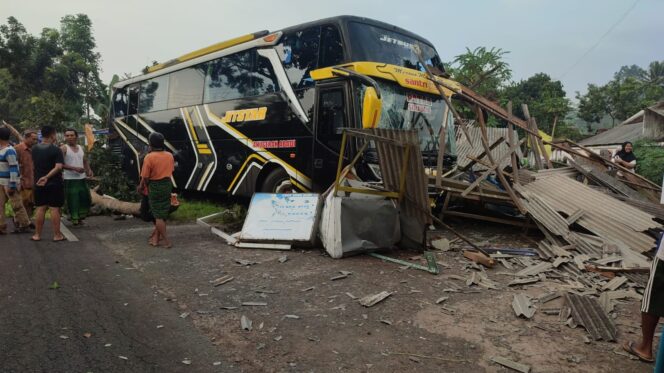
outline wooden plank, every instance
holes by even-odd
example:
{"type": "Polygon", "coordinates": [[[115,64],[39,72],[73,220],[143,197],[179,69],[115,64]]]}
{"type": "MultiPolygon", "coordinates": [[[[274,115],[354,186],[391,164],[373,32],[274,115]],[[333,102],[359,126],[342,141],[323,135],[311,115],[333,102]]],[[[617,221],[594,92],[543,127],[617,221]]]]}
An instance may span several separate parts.
{"type": "MultiPolygon", "coordinates": [[[[541,160],[538,147],[537,142],[532,134],[529,134],[528,139],[529,137],[529,146],[533,153],[535,160],[535,165],[538,170],[543,168],[541,160]]],[[[522,109],[530,130],[533,132],[538,133],[534,131],[532,122],[527,104],[522,104],[522,109]]]]}
{"type": "Polygon", "coordinates": [[[435,183],[436,187],[440,187],[442,184],[442,178],[443,168],[444,156],[446,145],[446,137],[448,125],[449,125],[448,120],[449,107],[446,106],[443,116],[443,124],[441,128],[439,136],[438,153],[436,169],[436,181],[435,183]]]}
{"type": "Polygon", "coordinates": [[[480,220],[497,223],[509,225],[516,226],[520,227],[537,228],[536,226],[528,223],[529,222],[518,220],[501,218],[476,214],[467,213],[456,211],[446,211],[443,216],[452,216],[480,220]]]}
{"type": "MultiPolygon", "coordinates": [[[[536,137],[537,146],[538,145],[542,155],[544,158],[547,165],[547,168],[551,169],[553,166],[543,143],[543,141],[541,137],[536,137]]],[[[533,129],[539,133],[539,130],[537,125],[536,118],[532,118],[533,129]]]]}
{"type": "MultiPolygon", "coordinates": [[[[494,143],[490,145],[490,149],[492,150],[494,149],[503,142],[505,141],[504,137],[500,136],[494,143]]],[[[471,168],[471,167],[476,163],[471,161],[471,162],[466,165],[463,167],[459,168],[459,171],[464,172],[471,168]]],[[[486,150],[485,150],[476,157],[479,159],[483,159],[486,155],[486,150]]]]}
{"type": "MultiPolygon", "coordinates": [[[[497,167],[511,154],[506,152],[498,161],[499,162],[495,164],[491,164],[484,162],[486,161],[481,161],[483,166],[487,167],[487,170],[485,171],[471,184],[461,194],[462,197],[465,197],[474,189],[485,179],[494,171],[495,171],[501,167],[497,167]]],[[[476,162],[479,162],[479,159],[475,159],[476,162]]],[[[483,153],[486,154],[486,149],[483,153]]],[[[482,142],[484,144],[484,138],[482,142]]],[[[514,146],[512,150],[514,152],[514,146]]]]}
{"type": "MultiPolygon", "coordinates": [[[[514,204],[522,214],[526,214],[527,210],[523,205],[512,189],[510,185],[504,175],[500,166],[496,166],[496,171],[499,179],[502,185],[505,190],[510,196],[514,204]]],[[[477,112],[481,130],[483,134],[482,139],[482,143],[487,153],[487,157],[490,163],[494,165],[499,165],[499,163],[496,163],[490,151],[486,133],[487,131],[483,116],[482,111],[479,106],[476,106],[476,110],[477,112]]]]}
{"type": "MultiPolygon", "coordinates": [[[[515,142],[514,135],[514,129],[513,125],[511,121],[512,115],[512,101],[510,100],[507,105],[507,114],[508,116],[507,120],[508,126],[508,137],[509,147],[513,146],[515,142]]],[[[514,183],[519,184],[519,177],[517,159],[516,152],[512,151],[510,154],[511,158],[512,174],[514,183]]]]}

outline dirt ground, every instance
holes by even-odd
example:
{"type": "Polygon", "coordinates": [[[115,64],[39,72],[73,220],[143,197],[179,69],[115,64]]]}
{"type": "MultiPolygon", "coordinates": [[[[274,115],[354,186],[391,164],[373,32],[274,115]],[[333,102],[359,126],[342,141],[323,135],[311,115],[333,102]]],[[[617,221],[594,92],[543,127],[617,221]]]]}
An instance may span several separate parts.
{"type": "MultiPolygon", "coordinates": [[[[458,251],[436,252],[442,270],[438,276],[362,255],[338,260],[331,259],[320,249],[284,251],[240,249],[229,246],[203,228],[193,225],[174,226],[171,230],[175,246],[171,250],[151,248],[146,244],[150,226],[136,220],[115,221],[107,217],[98,217],[88,226],[118,257],[119,264],[138,270],[157,295],[174,307],[173,317],[182,317],[182,322],[190,323],[208,338],[234,366],[248,372],[328,372],[335,371],[368,372],[416,371],[427,372],[501,372],[510,370],[492,362],[491,357],[500,356],[531,366],[533,372],[652,372],[653,366],[628,358],[617,343],[585,340],[587,333],[580,327],[573,329],[560,323],[557,315],[550,316],[538,311],[531,320],[516,317],[511,306],[513,295],[522,292],[535,296],[560,288],[561,284],[551,280],[523,286],[508,287],[510,271],[499,265],[485,273],[500,286],[498,290],[470,287],[458,277],[468,278],[474,270],[458,251]],[[370,308],[363,307],[354,299],[383,291],[394,294],[370,308]],[[216,287],[210,282],[225,275],[233,276],[233,280],[216,287]],[[252,330],[241,329],[242,315],[252,321],[252,330]],[[331,281],[341,271],[352,272],[347,278],[331,281]],[[257,302],[267,305],[243,306],[242,302],[257,302]],[[250,265],[239,264],[237,260],[254,262],[250,265]],[[441,297],[449,297],[444,302],[436,303],[441,297]],[[278,260],[287,255],[287,262],[278,260]]],[[[536,236],[525,238],[521,230],[486,224],[458,223],[453,225],[476,242],[498,246],[531,247],[536,236]]],[[[619,303],[616,310],[619,341],[637,339],[639,330],[639,301],[619,303]]],[[[403,259],[422,257],[417,252],[395,251],[388,254],[403,259]]],[[[560,306],[561,298],[545,304],[548,309],[560,306]]],[[[454,238],[449,232],[433,232],[439,236],[454,238]]],[[[196,361],[190,367],[196,372],[196,361]]]]}

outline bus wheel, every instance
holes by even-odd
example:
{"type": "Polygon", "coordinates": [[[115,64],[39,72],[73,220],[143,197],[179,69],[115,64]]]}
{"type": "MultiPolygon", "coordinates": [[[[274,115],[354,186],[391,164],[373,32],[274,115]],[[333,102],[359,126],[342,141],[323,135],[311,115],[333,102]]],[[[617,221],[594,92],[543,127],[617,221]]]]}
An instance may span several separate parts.
{"type": "Polygon", "coordinates": [[[265,193],[295,193],[296,190],[291,181],[289,176],[283,168],[277,168],[269,173],[263,182],[261,187],[261,191],[265,193]]]}

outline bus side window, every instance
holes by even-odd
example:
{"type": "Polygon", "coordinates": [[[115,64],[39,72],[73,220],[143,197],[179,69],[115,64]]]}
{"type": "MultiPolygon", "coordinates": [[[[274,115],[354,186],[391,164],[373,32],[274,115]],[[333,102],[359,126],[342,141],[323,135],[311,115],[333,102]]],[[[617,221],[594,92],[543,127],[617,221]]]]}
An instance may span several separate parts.
{"type": "Polygon", "coordinates": [[[342,130],[346,125],[346,120],[344,102],[344,95],[341,89],[325,90],[320,93],[319,104],[318,129],[318,140],[322,142],[332,149],[336,150],[340,148],[342,130]]]}
{"type": "Polygon", "coordinates": [[[203,89],[207,65],[201,64],[196,66],[184,69],[170,74],[169,86],[168,105],[169,108],[177,108],[194,105],[198,105],[202,103],[203,89]]]}
{"type": "Polygon", "coordinates": [[[139,91],[139,86],[140,85],[136,84],[131,86],[128,89],[128,114],[130,115],[137,114],[138,109],[139,91]]]}
{"type": "Polygon", "coordinates": [[[310,71],[316,69],[318,64],[318,53],[320,41],[320,27],[317,26],[291,33],[285,34],[280,44],[275,47],[279,54],[293,89],[300,89],[309,87],[314,85],[314,80],[309,76],[310,71]]]}
{"type": "Polygon", "coordinates": [[[255,95],[255,90],[252,85],[252,61],[255,51],[245,51],[223,57],[210,62],[205,81],[204,103],[235,99],[251,96],[255,95]]]}
{"type": "Polygon", "coordinates": [[[123,117],[127,115],[127,97],[126,92],[124,88],[115,91],[113,102],[113,107],[114,117],[123,117]]]}
{"type": "Polygon", "coordinates": [[[140,113],[162,110],[167,108],[168,95],[169,75],[164,75],[142,82],[141,85],[138,108],[139,112],[140,113]]]}
{"type": "Polygon", "coordinates": [[[321,37],[320,59],[319,68],[337,65],[343,63],[344,59],[342,41],[338,28],[329,24],[328,26],[323,26],[321,37]]]}
{"type": "Polygon", "coordinates": [[[280,91],[279,90],[279,85],[275,73],[271,64],[268,59],[259,55],[256,55],[256,62],[254,72],[252,73],[253,77],[253,81],[256,91],[256,95],[261,95],[280,91]]]}

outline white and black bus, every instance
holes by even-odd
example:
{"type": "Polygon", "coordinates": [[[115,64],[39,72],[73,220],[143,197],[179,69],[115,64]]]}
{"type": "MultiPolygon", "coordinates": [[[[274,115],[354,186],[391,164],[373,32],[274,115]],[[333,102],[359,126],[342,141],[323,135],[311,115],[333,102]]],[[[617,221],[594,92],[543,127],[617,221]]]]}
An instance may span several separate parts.
{"type": "MultiPolygon", "coordinates": [[[[137,178],[141,159],[147,149],[147,138],[152,131],[165,134],[167,148],[174,154],[176,161],[173,183],[179,189],[248,196],[256,192],[317,191],[326,189],[334,180],[339,154],[341,129],[374,126],[389,128],[416,128],[420,130],[421,149],[426,158],[436,159],[438,134],[450,114],[436,89],[423,72],[412,46],[419,45],[426,63],[436,67],[441,66],[440,58],[431,43],[415,34],[391,25],[369,19],[350,16],[340,16],[299,25],[274,32],[262,31],[217,44],[149,68],[144,75],[118,82],[113,86],[111,122],[127,145],[128,157],[125,168],[130,177],[137,178]],[[363,122],[362,116],[368,90],[379,103],[374,123],[363,122]],[[339,76],[329,67],[337,67],[353,73],[339,76]]],[[[453,125],[449,125],[448,141],[447,151],[454,151],[453,125]]],[[[350,146],[348,156],[355,150],[350,146]]]]}

